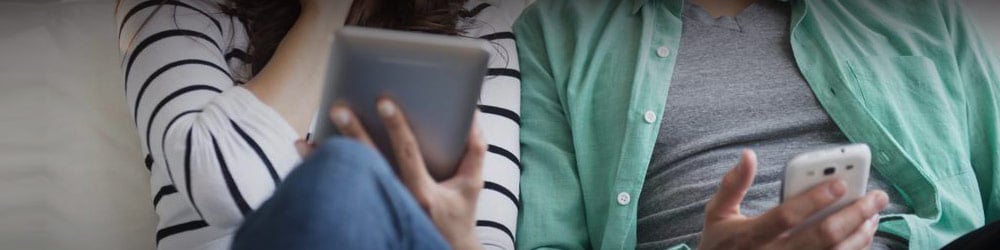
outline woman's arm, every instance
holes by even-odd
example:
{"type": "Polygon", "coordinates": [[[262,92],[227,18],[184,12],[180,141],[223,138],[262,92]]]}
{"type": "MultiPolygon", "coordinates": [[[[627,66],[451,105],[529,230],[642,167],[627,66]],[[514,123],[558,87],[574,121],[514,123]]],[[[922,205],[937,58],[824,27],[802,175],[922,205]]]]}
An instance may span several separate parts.
{"type": "MultiPolygon", "coordinates": [[[[217,6],[203,1],[176,1],[162,5],[150,5],[143,1],[124,1],[118,12],[121,24],[120,47],[124,55],[125,93],[146,157],[146,165],[150,170],[155,209],[161,217],[160,230],[181,225],[203,225],[221,229],[233,228],[250,212],[266,200],[299,158],[292,144],[299,137],[311,118],[304,118],[298,123],[302,130],[290,126],[285,115],[247,89],[239,86],[236,80],[240,75],[233,72],[225,55],[241,50],[237,45],[245,43],[246,37],[240,35],[241,27],[235,23],[235,18],[220,14],[217,6]]],[[[292,95],[295,90],[292,86],[277,86],[273,97],[283,94],[292,95]]],[[[282,84],[276,80],[264,82],[256,78],[254,84],[262,87],[282,84]]],[[[169,238],[177,230],[168,230],[158,236],[158,240],[169,238]]],[[[311,93],[300,88],[298,95],[311,93]]],[[[290,75],[297,71],[289,70],[281,74],[290,75]]],[[[270,74],[274,80],[277,74],[270,74]]]]}
{"type": "Polygon", "coordinates": [[[282,40],[268,64],[244,86],[258,98],[276,111],[302,136],[306,134],[317,111],[328,57],[335,31],[344,25],[352,1],[335,1],[303,0],[301,13],[297,21],[282,40]]]}

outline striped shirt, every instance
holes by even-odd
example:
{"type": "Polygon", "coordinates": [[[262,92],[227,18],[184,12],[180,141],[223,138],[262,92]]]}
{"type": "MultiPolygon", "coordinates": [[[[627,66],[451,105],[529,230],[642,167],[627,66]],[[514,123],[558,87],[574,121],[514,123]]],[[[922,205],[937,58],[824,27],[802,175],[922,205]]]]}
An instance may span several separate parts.
{"type": "MultiPolygon", "coordinates": [[[[249,43],[245,27],[237,18],[222,13],[217,5],[224,0],[126,0],[119,6],[117,20],[128,110],[133,117],[145,158],[145,166],[150,172],[152,202],[159,219],[155,236],[157,249],[226,249],[244,217],[266,201],[280,182],[302,160],[292,145],[300,137],[279,114],[241,86],[252,77],[246,53],[249,43]]],[[[483,173],[485,184],[479,199],[476,214],[478,234],[485,248],[513,249],[519,199],[519,144],[520,78],[511,24],[526,4],[526,0],[471,0],[467,5],[472,18],[462,24],[468,36],[490,40],[494,46],[479,103],[481,115],[479,124],[489,145],[483,173]]]]}

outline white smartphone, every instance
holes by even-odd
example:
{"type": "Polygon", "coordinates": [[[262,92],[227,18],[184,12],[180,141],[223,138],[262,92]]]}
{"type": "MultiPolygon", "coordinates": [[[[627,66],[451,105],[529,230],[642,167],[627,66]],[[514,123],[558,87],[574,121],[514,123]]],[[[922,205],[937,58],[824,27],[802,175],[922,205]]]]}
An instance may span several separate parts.
{"type": "Polygon", "coordinates": [[[484,76],[487,71],[490,47],[486,40],[351,26],[340,29],[334,42],[326,78],[326,85],[316,126],[316,138],[319,142],[339,133],[328,117],[330,105],[337,103],[343,104],[353,110],[374,142],[389,162],[395,163],[388,134],[375,108],[377,98],[387,96],[393,99],[404,113],[413,132],[429,172],[437,180],[445,179],[453,175],[465,151],[467,140],[484,76]]]}
{"type": "Polygon", "coordinates": [[[871,154],[867,144],[854,144],[799,154],[787,163],[784,172],[782,195],[782,202],[792,198],[809,190],[813,187],[832,179],[842,179],[846,184],[846,192],[840,199],[805,220],[805,222],[792,229],[793,232],[819,221],[864,196],[866,191],[870,170],[871,154]]]}

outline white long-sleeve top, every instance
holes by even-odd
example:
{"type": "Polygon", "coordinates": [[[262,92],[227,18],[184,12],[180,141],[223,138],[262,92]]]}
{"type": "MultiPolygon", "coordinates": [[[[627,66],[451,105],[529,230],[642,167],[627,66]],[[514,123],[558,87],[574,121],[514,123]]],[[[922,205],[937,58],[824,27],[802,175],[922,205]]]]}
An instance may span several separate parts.
{"type": "MultiPolygon", "coordinates": [[[[241,86],[252,77],[249,63],[245,59],[249,42],[245,28],[237,18],[221,13],[217,5],[223,0],[126,0],[116,9],[128,108],[134,119],[145,155],[145,166],[150,172],[152,201],[158,217],[156,240],[158,249],[227,249],[243,218],[269,198],[278,184],[301,160],[293,145],[299,136],[279,114],[241,86]]],[[[489,145],[483,173],[485,182],[477,207],[477,233],[486,248],[512,249],[517,217],[520,172],[518,135],[519,126],[520,84],[516,50],[510,26],[527,3],[523,0],[473,0],[466,4],[474,18],[464,24],[467,36],[478,37],[492,41],[495,49],[491,55],[489,75],[485,79],[480,101],[481,117],[479,123],[489,145]]]]}

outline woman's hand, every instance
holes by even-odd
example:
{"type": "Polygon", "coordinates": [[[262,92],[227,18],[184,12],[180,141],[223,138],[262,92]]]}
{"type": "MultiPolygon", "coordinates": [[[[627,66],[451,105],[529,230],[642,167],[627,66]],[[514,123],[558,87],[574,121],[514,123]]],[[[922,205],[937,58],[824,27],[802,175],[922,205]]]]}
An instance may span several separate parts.
{"type": "Polygon", "coordinates": [[[699,249],[726,249],[741,248],[764,249],[860,249],[869,248],[878,223],[877,213],[888,204],[887,195],[881,191],[873,191],[849,205],[807,228],[791,233],[787,231],[802,223],[813,214],[833,203],[847,191],[843,181],[837,180],[818,185],[807,192],[793,198],[770,210],[761,216],[749,218],[741,214],[739,206],[753,181],[757,163],[755,154],[749,150],[744,150],[740,163],[724,176],[720,184],[719,190],[708,203],[706,209],[706,217],[699,249]]]}
{"type": "MultiPolygon", "coordinates": [[[[468,139],[466,151],[454,176],[441,182],[436,182],[428,172],[416,140],[404,115],[395,103],[386,98],[381,98],[377,104],[377,109],[390,137],[392,152],[396,159],[399,178],[430,217],[440,232],[454,249],[477,249],[481,247],[475,233],[475,207],[478,195],[483,186],[483,180],[481,176],[483,159],[487,147],[479,132],[478,127],[474,122],[468,139]]],[[[341,106],[335,106],[330,113],[330,118],[342,134],[375,147],[367,133],[350,110],[341,106]]]]}

